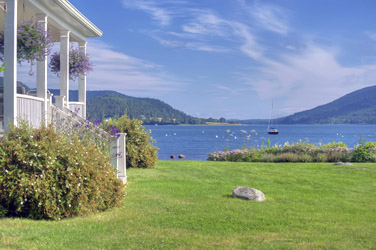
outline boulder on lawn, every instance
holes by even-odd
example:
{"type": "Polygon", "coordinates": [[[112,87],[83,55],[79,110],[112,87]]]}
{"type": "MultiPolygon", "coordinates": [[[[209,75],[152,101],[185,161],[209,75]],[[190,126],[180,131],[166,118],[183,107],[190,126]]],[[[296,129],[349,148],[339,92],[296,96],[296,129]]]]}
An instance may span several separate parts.
{"type": "Polygon", "coordinates": [[[253,188],[245,187],[238,186],[233,190],[232,195],[233,198],[238,198],[248,200],[254,200],[260,202],[266,200],[264,193],[261,191],[253,188]]]}
{"type": "Polygon", "coordinates": [[[347,162],[345,163],[341,162],[337,162],[332,165],[337,166],[341,166],[342,165],[347,166],[353,166],[351,163],[347,162]]]}

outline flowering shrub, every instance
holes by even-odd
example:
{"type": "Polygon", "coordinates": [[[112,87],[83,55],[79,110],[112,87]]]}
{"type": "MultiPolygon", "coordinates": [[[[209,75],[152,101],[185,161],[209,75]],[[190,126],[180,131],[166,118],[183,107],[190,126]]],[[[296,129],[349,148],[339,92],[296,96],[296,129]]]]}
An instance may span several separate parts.
{"type": "Polygon", "coordinates": [[[320,146],[316,146],[313,144],[300,142],[295,144],[290,145],[288,143],[283,146],[274,146],[266,148],[257,149],[253,148],[249,149],[227,151],[223,152],[215,152],[208,155],[208,160],[213,161],[228,161],[267,162],[336,162],[340,161],[345,162],[351,161],[356,162],[376,162],[376,142],[361,142],[358,146],[353,149],[347,148],[347,145],[341,142],[337,143],[335,142],[320,146]]]}
{"type": "Polygon", "coordinates": [[[118,133],[127,133],[126,140],[126,161],[127,167],[140,168],[153,168],[158,160],[157,153],[158,148],[152,145],[153,140],[145,129],[142,125],[142,121],[135,119],[130,119],[125,115],[117,119],[111,119],[103,125],[106,130],[114,135],[118,133]]]}
{"type": "MultiPolygon", "coordinates": [[[[73,80],[78,77],[81,74],[85,75],[89,72],[93,70],[93,66],[91,62],[90,63],[90,58],[85,53],[81,52],[78,48],[76,49],[70,47],[69,56],[69,77],[72,81],[73,80]]],[[[60,52],[55,52],[55,53],[51,55],[51,59],[49,65],[50,68],[52,72],[58,76],[59,76],[60,72],[60,52]]]]}
{"type": "Polygon", "coordinates": [[[243,159],[245,159],[247,155],[250,151],[248,150],[238,149],[234,149],[236,150],[226,151],[221,151],[210,154],[208,160],[217,161],[243,161],[243,159]]]}
{"type": "MultiPolygon", "coordinates": [[[[53,41],[51,32],[47,31],[47,32],[36,22],[32,20],[28,20],[21,23],[18,28],[17,39],[17,54],[18,62],[26,61],[34,65],[35,61],[43,61],[45,58],[51,51],[53,45],[53,41]]],[[[2,31],[0,34],[0,60],[4,61],[4,34],[2,31]]]]}
{"type": "Polygon", "coordinates": [[[55,129],[61,134],[68,138],[77,138],[85,145],[89,144],[93,144],[97,146],[101,150],[109,155],[111,143],[113,137],[101,128],[100,125],[101,121],[92,121],[88,119],[79,119],[77,114],[70,110],[70,114],[67,118],[58,117],[57,109],[53,107],[52,117],[53,117],[55,129]]]}
{"type": "Polygon", "coordinates": [[[17,216],[38,219],[53,219],[58,220],[65,217],[69,217],[99,212],[115,206],[119,204],[124,195],[124,186],[121,181],[116,178],[116,172],[111,168],[109,157],[105,155],[93,144],[84,145],[78,139],[70,140],[65,136],[55,132],[53,126],[36,129],[32,129],[25,123],[21,123],[18,128],[12,127],[0,143],[0,153],[2,157],[0,163],[0,214],[5,213],[9,216],[17,216]]]}
{"type": "Polygon", "coordinates": [[[376,162],[376,142],[369,142],[361,141],[355,148],[352,157],[352,161],[357,162],[376,162]]]}

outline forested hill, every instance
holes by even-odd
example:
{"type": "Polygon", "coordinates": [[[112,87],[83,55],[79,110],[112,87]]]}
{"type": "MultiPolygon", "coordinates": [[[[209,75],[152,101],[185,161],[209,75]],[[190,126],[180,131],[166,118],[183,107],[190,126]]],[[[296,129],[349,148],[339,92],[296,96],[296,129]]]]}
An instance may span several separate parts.
{"type": "MultiPolygon", "coordinates": [[[[87,116],[93,119],[100,119],[118,116],[121,116],[126,113],[130,118],[142,119],[144,124],[204,124],[208,120],[193,117],[173,108],[169,105],[159,100],[150,98],[141,98],[128,96],[114,91],[87,91],[87,116]]],[[[78,97],[77,90],[70,90],[70,101],[77,101],[78,97]]],[[[49,91],[55,95],[59,95],[59,90],[53,89],[49,91]]]]}
{"type": "Polygon", "coordinates": [[[131,118],[141,119],[146,124],[152,124],[156,123],[163,124],[196,124],[205,123],[205,121],[199,118],[195,118],[173,108],[169,105],[159,100],[150,98],[139,98],[122,95],[106,94],[108,95],[98,96],[94,98],[88,98],[87,103],[87,115],[95,119],[101,119],[105,117],[121,116],[126,113],[131,118]]]}
{"type": "Polygon", "coordinates": [[[376,124],[376,86],[371,86],[350,93],[334,101],[307,111],[300,112],[277,120],[278,124],[352,124],[376,124]]]}

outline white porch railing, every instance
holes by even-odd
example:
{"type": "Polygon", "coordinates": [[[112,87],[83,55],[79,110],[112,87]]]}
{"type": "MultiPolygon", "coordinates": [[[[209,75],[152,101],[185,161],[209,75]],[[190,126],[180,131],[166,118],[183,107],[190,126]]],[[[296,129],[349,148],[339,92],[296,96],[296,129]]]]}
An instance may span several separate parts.
{"type": "Polygon", "coordinates": [[[29,95],[17,94],[17,117],[23,119],[28,120],[32,126],[36,128],[40,127],[43,123],[43,110],[44,100],[45,99],[32,96],[29,95]]]}
{"type": "Polygon", "coordinates": [[[74,112],[81,117],[85,118],[84,114],[84,111],[85,103],[81,102],[69,102],[69,109],[74,112]]]}
{"type": "MultiPolygon", "coordinates": [[[[122,180],[125,184],[127,182],[126,169],[126,133],[121,133],[117,136],[113,136],[97,126],[82,117],[84,103],[77,102],[69,103],[71,109],[65,107],[63,111],[52,104],[52,96],[50,93],[46,104],[44,104],[44,99],[33,96],[21,94],[17,94],[17,117],[29,121],[34,128],[38,128],[44,124],[44,113],[43,109],[44,105],[47,105],[47,123],[49,124],[53,123],[57,130],[65,134],[70,135],[74,134],[72,131],[76,125],[85,128],[87,135],[93,138],[91,141],[99,143],[105,141],[111,158],[111,164],[117,171],[117,178],[122,180]]],[[[0,93],[0,137],[2,133],[3,108],[2,93],[0,93]]],[[[65,98],[60,98],[63,103],[65,98]]],[[[80,134],[79,134],[79,136],[85,136],[80,134]]]]}
{"type": "MultiPolygon", "coordinates": [[[[113,136],[97,126],[96,126],[89,121],[76,114],[75,112],[67,108],[64,109],[64,111],[51,104],[49,110],[50,122],[54,124],[57,130],[65,134],[70,135],[74,134],[72,129],[77,128],[77,130],[83,129],[88,135],[92,138],[91,141],[100,143],[104,141],[108,143],[112,166],[117,170],[117,178],[122,180],[125,184],[127,182],[126,169],[126,133],[120,133],[119,136],[113,136]]],[[[79,136],[84,136],[84,134],[80,134],[79,136]]]]}

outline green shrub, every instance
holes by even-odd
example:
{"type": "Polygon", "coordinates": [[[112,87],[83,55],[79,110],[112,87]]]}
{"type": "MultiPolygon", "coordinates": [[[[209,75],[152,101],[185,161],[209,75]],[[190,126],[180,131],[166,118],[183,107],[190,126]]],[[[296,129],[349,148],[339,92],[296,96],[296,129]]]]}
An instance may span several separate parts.
{"type": "Polygon", "coordinates": [[[4,217],[8,212],[7,208],[6,210],[1,204],[0,207],[0,218],[4,217]]]}
{"type": "Polygon", "coordinates": [[[317,153],[314,159],[315,162],[327,162],[328,160],[327,154],[323,153],[317,153]]]}
{"type": "Polygon", "coordinates": [[[275,154],[267,153],[265,155],[264,153],[261,157],[260,161],[263,162],[275,162],[276,155],[275,154]]]}
{"type": "Polygon", "coordinates": [[[118,128],[120,133],[127,133],[126,140],[126,159],[127,167],[140,168],[154,168],[158,159],[157,152],[158,148],[152,145],[153,140],[150,135],[145,129],[142,125],[142,121],[135,119],[130,119],[125,115],[117,119],[110,119],[105,125],[105,127],[110,133],[115,127],[118,128]]]}
{"type": "Polygon", "coordinates": [[[68,138],[54,131],[52,126],[33,129],[21,122],[18,127],[11,128],[0,143],[0,152],[4,152],[0,167],[0,204],[7,212],[7,216],[17,216],[38,219],[58,219],[98,212],[115,206],[119,204],[124,195],[124,186],[121,181],[116,178],[115,170],[111,167],[109,156],[104,154],[98,147],[92,144],[85,145],[77,139],[68,138]]]}
{"type": "Polygon", "coordinates": [[[361,141],[354,149],[354,151],[352,155],[352,161],[355,162],[376,162],[376,142],[369,142],[361,141]]]}
{"type": "Polygon", "coordinates": [[[299,142],[291,145],[287,145],[281,148],[280,153],[286,153],[303,154],[310,153],[311,151],[316,149],[316,147],[314,144],[310,143],[303,142],[299,142]]]}
{"type": "Polygon", "coordinates": [[[301,154],[303,155],[299,155],[298,160],[300,162],[313,162],[313,158],[309,155],[307,154],[301,154]]]}
{"type": "Polygon", "coordinates": [[[314,144],[303,142],[296,143],[291,145],[287,143],[283,146],[275,146],[266,148],[245,150],[234,150],[223,152],[216,152],[209,154],[208,161],[233,161],[262,162],[336,162],[340,161],[345,162],[351,161],[356,162],[376,162],[376,142],[367,142],[363,141],[354,149],[347,148],[347,145],[341,142],[337,143],[335,142],[320,146],[315,146],[314,144]]]}
{"type": "Polygon", "coordinates": [[[282,153],[277,155],[276,155],[274,159],[274,162],[298,162],[299,157],[298,156],[297,154],[291,153],[282,153]]]}
{"type": "Polygon", "coordinates": [[[327,162],[340,162],[338,161],[346,162],[351,160],[350,153],[351,155],[351,151],[348,149],[344,147],[339,147],[335,148],[328,148],[326,152],[327,156],[327,162]]]}
{"type": "Polygon", "coordinates": [[[338,143],[334,141],[333,143],[328,143],[321,146],[321,148],[325,148],[323,149],[330,148],[339,148],[337,147],[343,148],[347,148],[347,145],[346,144],[342,142],[338,142],[338,143]]]}

